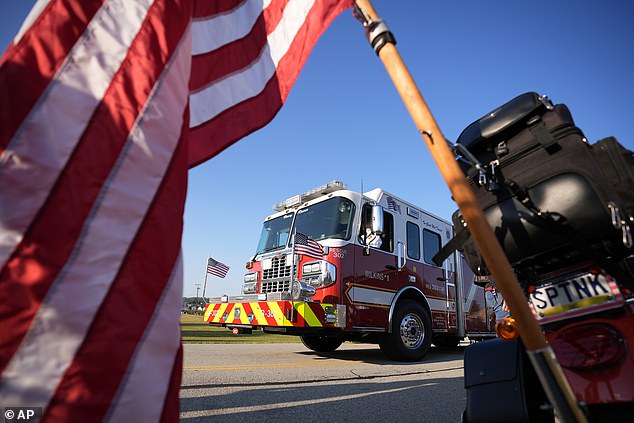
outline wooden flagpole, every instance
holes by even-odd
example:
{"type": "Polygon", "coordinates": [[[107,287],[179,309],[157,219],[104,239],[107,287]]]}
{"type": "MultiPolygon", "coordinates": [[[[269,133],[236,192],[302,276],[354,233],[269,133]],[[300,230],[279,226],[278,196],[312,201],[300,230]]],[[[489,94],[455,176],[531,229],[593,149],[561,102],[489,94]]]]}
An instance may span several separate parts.
{"type": "MultiPolygon", "coordinates": [[[[487,222],[471,188],[458,165],[450,148],[394,44],[388,41],[379,51],[378,55],[394,84],[451,192],[497,286],[502,293],[512,315],[515,319],[519,334],[528,352],[546,352],[548,367],[555,368],[536,370],[551,401],[558,410],[564,422],[586,421],[585,416],[579,408],[573,393],[563,373],[528,306],[526,299],[511,267],[501,247],[487,222]],[[551,381],[545,381],[542,377],[549,377],[551,381]],[[547,392],[558,388],[560,392],[547,392]]],[[[370,21],[378,21],[378,15],[369,0],[357,0],[356,4],[370,21]]]]}

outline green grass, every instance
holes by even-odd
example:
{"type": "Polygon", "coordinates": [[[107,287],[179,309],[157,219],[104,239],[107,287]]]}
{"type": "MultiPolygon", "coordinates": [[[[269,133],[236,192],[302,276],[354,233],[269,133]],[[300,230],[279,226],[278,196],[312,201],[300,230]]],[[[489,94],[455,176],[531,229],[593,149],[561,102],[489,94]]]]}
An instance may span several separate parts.
{"type": "Polygon", "coordinates": [[[181,319],[182,341],[185,343],[240,344],[271,343],[292,343],[301,342],[299,337],[294,336],[270,334],[266,334],[261,331],[255,331],[251,334],[244,334],[234,335],[231,330],[223,327],[218,327],[212,326],[204,322],[202,315],[182,314],[181,319]]]}

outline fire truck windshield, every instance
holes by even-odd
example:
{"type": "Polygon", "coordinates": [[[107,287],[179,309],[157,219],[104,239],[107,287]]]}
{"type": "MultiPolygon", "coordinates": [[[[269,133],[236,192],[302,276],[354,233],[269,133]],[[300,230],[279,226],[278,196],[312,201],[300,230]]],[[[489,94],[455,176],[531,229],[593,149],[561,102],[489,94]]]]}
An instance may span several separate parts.
{"type": "MultiPolygon", "coordinates": [[[[325,201],[297,210],[297,216],[295,220],[295,226],[296,230],[314,240],[321,240],[329,238],[338,239],[350,239],[355,210],[355,206],[353,202],[345,198],[335,197],[325,201]]],[[[290,240],[291,226],[295,213],[290,213],[265,221],[263,227],[257,249],[256,254],[272,251],[285,247],[290,240]]]]}
{"type": "Polygon", "coordinates": [[[287,214],[264,222],[264,223],[257,249],[256,254],[262,253],[275,250],[284,247],[288,241],[294,213],[289,213],[287,214]]]}
{"type": "Polygon", "coordinates": [[[340,239],[349,239],[352,233],[352,226],[355,210],[355,206],[353,202],[343,197],[335,197],[325,201],[311,205],[311,206],[298,210],[294,226],[296,231],[305,235],[314,240],[320,240],[329,238],[340,239]]]}

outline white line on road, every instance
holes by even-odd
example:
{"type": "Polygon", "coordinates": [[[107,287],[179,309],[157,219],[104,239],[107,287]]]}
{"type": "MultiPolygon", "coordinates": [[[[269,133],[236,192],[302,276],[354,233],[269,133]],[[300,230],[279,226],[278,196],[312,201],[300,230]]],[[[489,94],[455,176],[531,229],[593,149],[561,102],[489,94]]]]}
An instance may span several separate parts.
{"type": "Polygon", "coordinates": [[[226,408],[210,410],[198,410],[194,412],[182,412],[180,416],[181,418],[217,416],[222,415],[271,410],[276,409],[313,405],[321,403],[329,403],[337,401],[343,401],[376,395],[381,395],[391,393],[399,392],[412,389],[436,385],[438,383],[422,383],[417,385],[399,388],[387,389],[379,391],[340,396],[335,398],[331,397],[327,398],[313,398],[306,400],[282,403],[276,403],[226,408]]]}

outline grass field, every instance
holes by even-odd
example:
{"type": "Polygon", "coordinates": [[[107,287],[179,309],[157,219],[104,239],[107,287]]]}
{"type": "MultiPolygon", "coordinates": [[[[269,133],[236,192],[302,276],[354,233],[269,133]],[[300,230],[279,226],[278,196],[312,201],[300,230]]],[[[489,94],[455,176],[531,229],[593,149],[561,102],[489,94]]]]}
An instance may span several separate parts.
{"type": "Polygon", "coordinates": [[[294,343],[301,342],[299,337],[282,335],[266,334],[261,331],[255,331],[251,334],[244,334],[234,335],[230,329],[219,327],[215,327],[203,322],[203,315],[181,314],[181,326],[183,343],[216,343],[214,344],[229,343],[235,344],[242,343],[246,344],[259,343],[294,343]]]}

